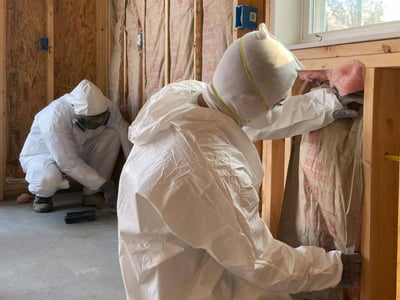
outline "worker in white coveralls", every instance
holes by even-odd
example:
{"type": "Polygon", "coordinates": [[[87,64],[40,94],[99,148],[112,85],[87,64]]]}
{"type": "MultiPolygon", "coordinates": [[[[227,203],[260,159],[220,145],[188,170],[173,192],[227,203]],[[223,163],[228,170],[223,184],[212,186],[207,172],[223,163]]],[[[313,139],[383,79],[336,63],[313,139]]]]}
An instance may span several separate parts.
{"type": "Polygon", "coordinates": [[[123,118],[117,107],[107,98],[103,94],[100,89],[88,80],[82,80],[72,91],[53,101],[36,115],[19,157],[22,168],[26,175],[25,179],[29,183],[28,190],[36,196],[32,205],[35,212],[47,212],[53,209],[52,197],[59,189],[69,189],[69,183],[65,176],[69,176],[83,186],[83,196],[82,205],[100,208],[116,205],[116,195],[115,184],[110,180],[121,146],[126,157],[129,153],[132,146],[127,137],[128,124],[123,118]]]}
{"type": "Polygon", "coordinates": [[[119,258],[127,299],[144,300],[156,299],[175,300],[290,299],[289,293],[323,289],[341,284],[350,284],[360,276],[360,256],[356,254],[345,255],[338,251],[327,252],[321,248],[308,246],[293,248],[273,238],[268,228],[259,215],[259,188],[264,174],[259,156],[249,136],[267,138],[285,137],[325,126],[335,120],[334,114],[340,117],[353,115],[342,106],[331,89],[324,89],[300,96],[284,98],[288,95],[300,67],[295,57],[261,24],[258,31],[248,33],[228,47],[216,69],[212,85],[192,80],[169,84],[149,99],[129,128],[129,138],[134,146],[123,168],[119,183],[118,204],[119,258]],[[257,128],[245,132],[242,127],[251,128],[256,122],[257,128]]]}

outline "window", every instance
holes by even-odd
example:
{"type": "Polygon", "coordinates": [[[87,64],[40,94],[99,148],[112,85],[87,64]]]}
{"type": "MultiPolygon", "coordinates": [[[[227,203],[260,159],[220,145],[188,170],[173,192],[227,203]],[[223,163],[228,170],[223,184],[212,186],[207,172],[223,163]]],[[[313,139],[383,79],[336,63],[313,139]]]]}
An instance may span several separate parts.
{"type": "Polygon", "coordinates": [[[274,5],[275,14],[274,23],[274,32],[285,44],[295,46],[290,48],[297,48],[355,42],[360,41],[384,39],[396,37],[400,37],[400,0],[302,0],[300,5],[295,9],[298,15],[297,19],[284,17],[289,9],[294,9],[288,4],[283,4],[290,1],[275,0],[274,5]],[[285,18],[285,23],[280,22],[281,18],[285,18]],[[285,41],[286,36],[292,37],[290,39],[285,41]],[[295,33],[289,27],[295,27],[295,33]],[[298,23],[292,24],[287,21],[298,23]]]}
{"type": "Polygon", "coordinates": [[[399,12],[400,8],[400,0],[315,0],[311,0],[309,3],[309,24],[308,33],[318,33],[360,27],[396,21],[400,20],[400,16],[399,12]]]}

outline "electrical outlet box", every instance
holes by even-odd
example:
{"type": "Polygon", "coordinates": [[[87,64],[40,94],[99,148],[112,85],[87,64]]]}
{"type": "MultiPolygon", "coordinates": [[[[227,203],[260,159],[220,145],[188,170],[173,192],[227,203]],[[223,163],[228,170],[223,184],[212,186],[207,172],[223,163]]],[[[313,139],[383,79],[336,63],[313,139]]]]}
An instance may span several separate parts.
{"type": "Polygon", "coordinates": [[[41,37],[39,40],[39,50],[42,51],[48,51],[49,49],[49,45],[48,38],[46,37],[41,37]]]}
{"type": "Polygon", "coordinates": [[[243,5],[240,5],[236,7],[236,11],[235,26],[237,29],[256,29],[258,25],[257,24],[257,18],[258,12],[256,7],[252,7],[243,5]]]}

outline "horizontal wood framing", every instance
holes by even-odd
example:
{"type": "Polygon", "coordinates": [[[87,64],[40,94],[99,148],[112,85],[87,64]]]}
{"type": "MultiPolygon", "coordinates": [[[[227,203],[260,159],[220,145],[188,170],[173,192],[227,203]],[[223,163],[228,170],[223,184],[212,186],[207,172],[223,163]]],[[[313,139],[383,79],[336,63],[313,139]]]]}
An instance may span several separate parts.
{"type": "Polygon", "coordinates": [[[353,59],[358,60],[364,64],[368,68],[378,68],[400,66],[400,39],[393,39],[387,40],[333,46],[296,50],[292,50],[305,66],[306,69],[313,70],[326,69],[335,68],[348,61],[353,59]]]}

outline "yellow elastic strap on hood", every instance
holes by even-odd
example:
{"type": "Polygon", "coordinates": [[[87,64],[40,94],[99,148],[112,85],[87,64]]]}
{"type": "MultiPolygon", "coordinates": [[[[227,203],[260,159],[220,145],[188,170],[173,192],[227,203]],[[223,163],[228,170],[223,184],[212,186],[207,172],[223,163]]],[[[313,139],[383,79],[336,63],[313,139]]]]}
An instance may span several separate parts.
{"type": "Polygon", "coordinates": [[[263,98],[261,93],[257,87],[257,86],[250,72],[244,53],[243,46],[243,40],[244,39],[240,38],[239,43],[239,48],[242,64],[246,74],[252,86],[254,91],[256,94],[258,98],[262,103],[266,110],[268,110],[269,109],[266,103],[263,98]]]}
{"type": "MultiPolygon", "coordinates": [[[[237,113],[233,110],[227,105],[219,94],[214,85],[215,84],[212,84],[210,85],[215,96],[220,105],[221,105],[225,108],[226,112],[230,114],[234,119],[244,121],[245,119],[243,118],[237,113]]],[[[247,120],[246,122],[248,122],[247,120]]]]}

